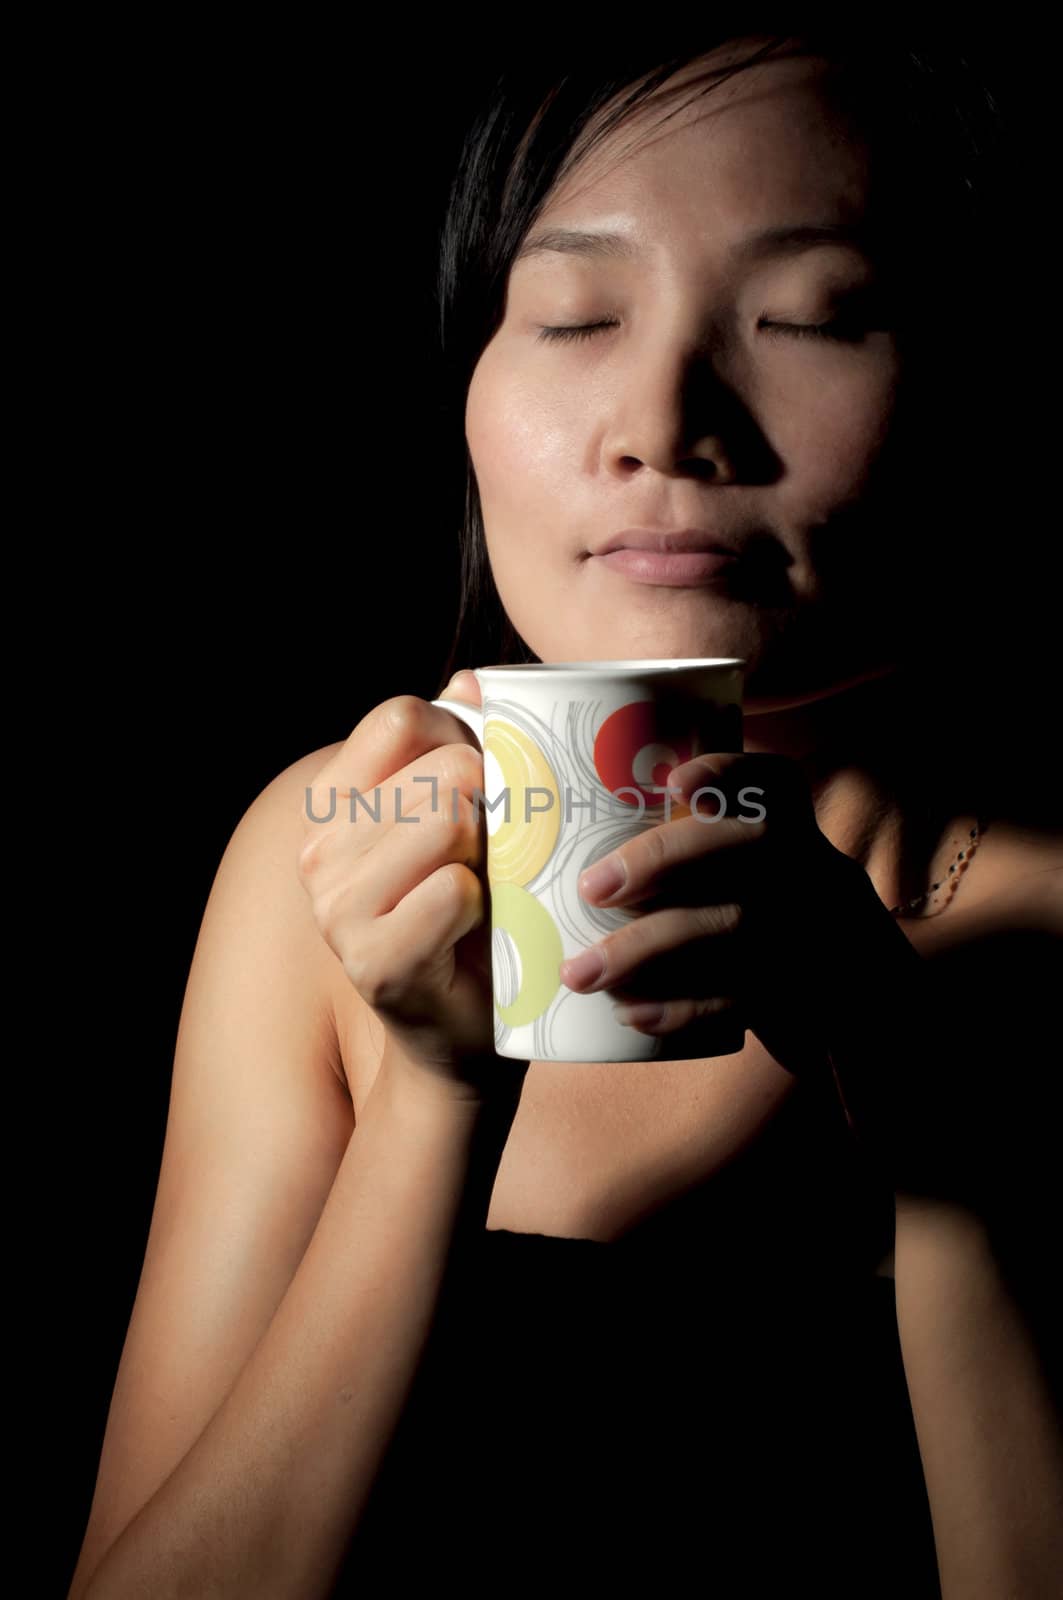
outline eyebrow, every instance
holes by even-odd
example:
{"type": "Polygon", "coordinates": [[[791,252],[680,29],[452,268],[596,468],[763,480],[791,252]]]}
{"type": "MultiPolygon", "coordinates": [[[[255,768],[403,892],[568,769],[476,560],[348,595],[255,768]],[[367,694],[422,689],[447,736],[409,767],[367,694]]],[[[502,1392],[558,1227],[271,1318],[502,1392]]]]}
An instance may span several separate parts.
{"type": "MultiPolygon", "coordinates": [[[[736,243],[729,253],[734,260],[751,262],[774,256],[790,256],[821,245],[847,245],[868,253],[872,240],[872,230],[864,223],[809,223],[776,226],[750,235],[736,243]]],[[[639,259],[644,253],[639,245],[625,235],[607,231],[595,231],[554,227],[534,234],[525,240],[514,259],[514,263],[547,253],[570,254],[592,258],[629,261],[639,259]]]]}

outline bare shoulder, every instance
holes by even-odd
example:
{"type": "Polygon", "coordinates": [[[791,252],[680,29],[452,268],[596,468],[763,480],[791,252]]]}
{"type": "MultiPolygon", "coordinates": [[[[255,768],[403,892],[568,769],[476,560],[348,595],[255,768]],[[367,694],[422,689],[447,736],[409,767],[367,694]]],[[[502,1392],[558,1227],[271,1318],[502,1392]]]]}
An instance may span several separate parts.
{"type": "Polygon", "coordinates": [[[292,826],[292,838],[299,835],[307,801],[307,791],[320,771],[343,749],[344,740],[314,750],[299,758],[283,769],[264,787],[248,812],[249,817],[257,807],[263,816],[270,815],[279,820],[284,817],[292,826]]]}
{"type": "Polygon", "coordinates": [[[935,955],[993,931],[1026,930],[1059,937],[1063,930],[1063,837],[995,818],[987,827],[955,899],[943,914],[911,921],[904,930],[925,955],[935,955]]]}
{"type": "Polygon", "coordinates": [[[978,906],[987,920],[995,926],[1023,926],[1059,936],[1063,931],[1063,834],[998,819],[991,823],[987,836],[994,846],[986,852],[984,891],[978,898],[978,906]]]}
{"type": "Polygon", "coordinates": [[[912,943],[932,961],[936,975],[945,984],[942,999],[958,1033],[963,1021],[965,1044],[982,1046],[1014,1062],[1017,1053],[1041,1058],[1046,1042],[1055,1036],[1054,997],[1063,929],[1063,848],[1057,836],[994,821],[964,883],[943,915],[911,924],[912,943]]]}
{"type": "Polygon", "coordinates": [[[347,1093],[353,1095],[352,1070],[356,1062],[363,1063],[369,1050],[362,1036],[366,1023],[366,1009],[342,968],[342,964],[321,935],[313,919],[311,904],[298,877],[298,858],[305,840],[305,824],[312,786],[319,773],[345,747],[342,740],[307,753],[279,772],[259,795],[245,818],[246,823],[256,810],[266,852],[273,857],[278,872],[287,875],[295,886],[292,896],[295,913],[304,927],[307,944],[313,953],[320,978],[323,1001],[335,1033],[335,1049],[332,1055],[332,1068],[347,1093]]]}
{"type": "Polygon", "coordinates": [[[985,840],[994,840],[1003,860],[1014,873],[1042,870],[1063,865],[1063,830],[1035,826],[1004,818],[995,818],[986,827],[985,840]]]}
{"type": "MultiPolygon", "coordinates": [[[[313,947],[334,1041],[331,1066],[350,1101],[355,1118],[372,1085],[384,1043],[384,1029],[349,980],[338,958],[322,937],[313,919],[309,900],[301,883],[297,883],[297,915],[305,921],[307,939],[313,947]]],[[[298,857],[305,839],[305,823],[312,785],[323,768],[343,749],[345,740],[309,752],[280,772],[262,792],[255,803],[262,809],[264,825],[272,838],[279,869],[289,873],[296,882],[298,857]]]]}

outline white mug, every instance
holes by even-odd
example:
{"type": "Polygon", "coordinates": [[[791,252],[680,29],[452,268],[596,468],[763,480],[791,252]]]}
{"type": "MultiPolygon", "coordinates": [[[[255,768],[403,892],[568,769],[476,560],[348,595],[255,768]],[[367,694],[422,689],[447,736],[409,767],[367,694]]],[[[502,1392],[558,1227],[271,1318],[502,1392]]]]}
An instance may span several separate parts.
{"type": "MultiPolygon", "coordinates": [[[[668,770],[700,754],[742,750],[743,660],[732,657],[498,665],[473,669],[482,693],[481,709],[443,698],[431,702],[458,717],[476,736],[484,758],[483,811],[486,819],[496,1053],[513,1059],[602,1062],[692,1058],[711,1052],[647,1033],[619,1022],[607,990],[581,996],[560,979],[559,965],[641,913],[635,908],[593,906],[582,899],[576,886],[584,870],[632,837],[689,810],[665,783],[668,770]]],[[[746,1024],[732,1016],[714,1029],[712,1054],[730,1054],[742,1048],[746,1024]]]]}

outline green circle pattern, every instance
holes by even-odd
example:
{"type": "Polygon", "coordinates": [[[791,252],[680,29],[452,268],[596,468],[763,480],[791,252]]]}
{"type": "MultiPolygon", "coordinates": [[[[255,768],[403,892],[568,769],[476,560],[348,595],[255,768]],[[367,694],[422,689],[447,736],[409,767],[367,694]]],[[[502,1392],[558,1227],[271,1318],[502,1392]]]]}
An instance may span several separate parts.
{"type": "Polygon", "coordinates": [[[512,1004],[504,1007],[496,1002],[497,1014],[506,1026],[514,1028],[533,1022],[545,1011],[560,987],[559,968],[564,956],[560,933],[548,910],[531,894],[516,884],[504,880],[492,882],[490,894],[492,929],[506,932],[515,944],[521,964],[521,987],[512,1004]]]}

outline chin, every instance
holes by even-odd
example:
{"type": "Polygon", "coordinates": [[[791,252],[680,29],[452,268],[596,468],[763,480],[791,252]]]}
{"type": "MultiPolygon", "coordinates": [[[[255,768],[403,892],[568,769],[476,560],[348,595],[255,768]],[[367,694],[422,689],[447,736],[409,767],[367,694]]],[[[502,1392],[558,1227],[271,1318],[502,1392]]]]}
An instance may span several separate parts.
{"type": "Polygon", "coordinates": [[[688,626],[671,627],[652,617],[642,616],[633,618],[616,616],[607,634],[599,635],[588,641],[576,619],[571,630],[569,652],[554,655],[553,659],[611,660],[616,659],[743,659],[752,664],[762,647],[762,641],[746,629],[708,629],[694,618],[688,626]],[[571,640],[576,637],[582,640],[578,654],[571,640]]]}

